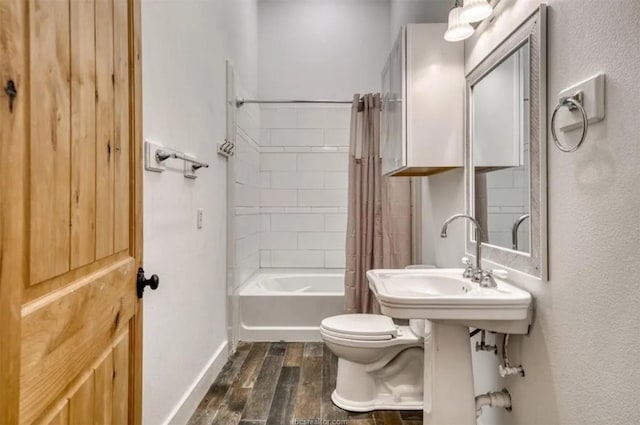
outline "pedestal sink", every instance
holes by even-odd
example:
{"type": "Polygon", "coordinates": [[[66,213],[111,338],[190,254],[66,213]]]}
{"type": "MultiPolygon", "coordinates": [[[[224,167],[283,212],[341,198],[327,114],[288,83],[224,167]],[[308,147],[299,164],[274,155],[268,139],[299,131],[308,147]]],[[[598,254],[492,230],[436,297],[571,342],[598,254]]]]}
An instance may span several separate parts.
{"type": "Polygon", "coordinates": [[[370,270],[367,274],[369,285],[380,305],[382,313],[393,318],[408,319],[427,319],[431,321],[431,337],[425,340],[425,377],[424,424],[435,425],[476,425],[475,401],[469,332],[469,327],[510,334],[527,334],[532,315],[532,299],[529,293],[497,278],[497,288],[484,288],[463,276],[463,269],[407,269],[402,270],[370,270]]]}

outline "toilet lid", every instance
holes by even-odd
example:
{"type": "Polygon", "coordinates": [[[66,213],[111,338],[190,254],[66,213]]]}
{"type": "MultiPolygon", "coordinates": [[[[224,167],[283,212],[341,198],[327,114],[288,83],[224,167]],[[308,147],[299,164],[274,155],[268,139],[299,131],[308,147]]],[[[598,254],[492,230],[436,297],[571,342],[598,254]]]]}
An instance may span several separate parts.
{"type": "Polygon", "coordinates": [[[346,338],[357,339],[370,339],[375,340],[388,339],[397,336],[398,332],[397,328],[392,319],[386,316],[374,314],[346,314],[331,317],[324,319],[321,323],[322,328],[334,334],[342,335],[346,338]]]}

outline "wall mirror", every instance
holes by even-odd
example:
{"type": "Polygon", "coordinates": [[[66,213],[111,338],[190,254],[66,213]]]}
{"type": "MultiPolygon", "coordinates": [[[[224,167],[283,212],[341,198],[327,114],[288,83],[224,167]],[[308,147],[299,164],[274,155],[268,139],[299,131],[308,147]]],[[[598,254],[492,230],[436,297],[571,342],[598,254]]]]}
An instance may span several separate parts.
{"type": "MultiPolygon", "coordinates": [[[[467,209],[481,224],[486,233],[483,242],[483,258],[507,267],[541,278],[546,278],[546,111],[544,8],[541,8],[510,35],[474,69],[467,76],[466,119],[466,179],[467,209]]],[[[474,232],[467,228],[467,249],[471,254],[475,249],[474,232]]]]}

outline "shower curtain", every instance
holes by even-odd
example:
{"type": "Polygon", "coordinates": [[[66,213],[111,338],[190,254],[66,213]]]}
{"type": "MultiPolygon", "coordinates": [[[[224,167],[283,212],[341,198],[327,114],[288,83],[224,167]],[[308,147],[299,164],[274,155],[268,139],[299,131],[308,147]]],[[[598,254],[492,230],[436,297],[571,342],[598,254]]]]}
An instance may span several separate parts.
{"type": "Polygon", "coordinates": [[[380,141],[380,119],[381,103],[380,94],[368,94],[361,97],[355,94],[352,106],[349,159],[348,214],[346,250],[345,297],[345,309],[347,313],[380,313],[379,306],[369,289],[366,274],[368,270],[378,268],[403,268],[411,263],[411,196],[410,179],[403,177],[386,178],[381,175],[380,141]]]}

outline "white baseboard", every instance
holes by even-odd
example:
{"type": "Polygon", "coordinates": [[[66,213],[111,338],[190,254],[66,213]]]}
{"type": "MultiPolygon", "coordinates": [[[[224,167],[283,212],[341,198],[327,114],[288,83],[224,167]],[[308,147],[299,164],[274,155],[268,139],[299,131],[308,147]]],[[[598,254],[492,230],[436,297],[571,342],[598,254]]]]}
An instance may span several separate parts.
{"type": "Polygon", "coordinates": [[[185,425],[189,420],[226,362],[228,358],[228,342],[224,341],[216,351],[190,387],[187,390],[177,405],[169,415],[163,425],[185,425]]]}

